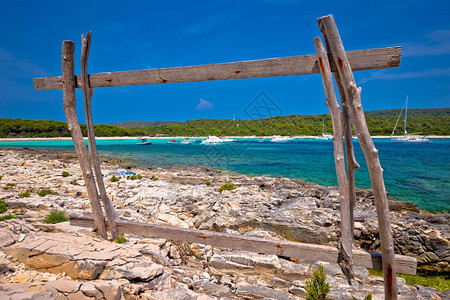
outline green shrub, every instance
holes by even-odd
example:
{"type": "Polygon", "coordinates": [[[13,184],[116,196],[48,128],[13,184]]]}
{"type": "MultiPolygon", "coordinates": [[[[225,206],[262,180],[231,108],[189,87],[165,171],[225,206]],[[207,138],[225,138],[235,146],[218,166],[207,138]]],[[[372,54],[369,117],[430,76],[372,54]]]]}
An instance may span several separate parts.
{"type": "Polygon", "coordinates": [[[152,177],[153,182],[154,181],[158,181],[159,179],[159,178],[155,176],[156,177],[152,177]]]}
{"type": "Polygon", "coordinates": [[[69,220],[67,216],[63,210],[59,210],[55,209],[50,212],[50,214],[45,218],[45,222],[49,224],[54,224],[64,222],[69,220]]]}
{"type": "Polygon", "coordinates": [[[18,192],[18,196],[21,198],[27,198],[31,197],[31,193],[27,191],[19,193],[18,192]]]}
{"type": "MultiPolygon", "coordinates": [[[[437,275],[432,272],[431,273],[419,269],[416,275],[411,275],[399,273],[396,274],[397,276],[405,279],[407,285],[421,285],[431,287],[442,291],[450,289],[450,280],[449,276],[445,274],[441,275],[437,275]]],[[[383,277],[383,271],[381,270],[368,269],[370,275],[378,276],[383,277]]]]}
{"type": "Polygon", "coordinates": [[[15,185],[14,183],[6,183],[5,188],[4,186],[4,190],[8,190],[13,188],[15,185]]]}
{"type": "Polygon", "coordinates": [[[236,189],[236,186],[232,184],[226,183],[222,185],[218,190],[220,192],[224,190],[232,190],[236,189]]]}
{"type": "Polygon", "coordinates": [[[63,171],[62,173],[62,177],[67,177],[72,176],[69,172],[63,171]]]}
{"type": "Polygon", "coordinates": [[[9,215],[0,216],[0,222],[3,221],[11,219],[15,219],[18,218],[14,215],[8,214],[9,215]]]}
{"type": "Polygon", "coordinates": [[[121,244],[126,242],[127,240],[124,235],[123,233],[120,233],[118,237],[115,240],[115,242],[121,244]]]}
{"type": "Polygon", "coordinates": [[[3,213],[7,211],[7,205],[5,201],[4,200],[0,200],[0,213],[3,213]]]}
{"type": "MultiPolygon", "coordinates": [[[[366,294],[363,300],[372,300],[372,295],[373,294],[370,293],[366,294]]],[[[352,297],[352,300],[356,300],[358,299],[353,296],[352,297]]]]}
{"type": "Polygon", "coordinates": [[[144,177],[140,174],[137,174],[136,177],[136,178],[140,180],[144,177]]]}
{"type": "Polygon", "coordinates": [[[74,179],[70,181],[70,184],[74,185],[78,185],[77,179],[74,179]]]}
{"type": "Polygon", "coordinates": [[[114,174],[110,179],[111,182],[116,182],[120,180],[121,179],[117,178],[114,174]]]}
{"type": "Polygon", "coordinates": [[[46,167],[43,167],[42,170],[46,170],[46,167]]]}
{"type": "Polygon", "coordinates": [[[38,194],[39,196],[44,197],[47,195],[58,195],[58,192],[53,191],[49,189],[44,189],[38,192],[38,194]]]}
{"type": "Polygon", "coordinates": [[[209,186],[210,184],[211,186],[211,182],[208,180],[204,179],[203,182],[205,184],[209,186]]]}
{"type": "Polygon", "coordinates": [[[0,181],[3,177],[3,175],[0,175],[0,181]]]}
{"type": "Polygon", "coordinates": [[[324,272],[323,266],[319,263],[319,269],[313,271],[313,278],[309,280],[306,280],[306,293],[307,291],[306,300],[325,300],[329,299],[327,295],[330,290],[330,285],[326,281],[326,275],[324,272]]]}
{"type": "Polygon", "coordinates": [[[130,177],[131,180],[136,180],[137,178],[137,177],[133,175],[131,176],[130,177]]]}
{"type": "Polygon", "coordinates": [[[373,294],[369,293],[365,295],[364,300],[372,300],[372,295],[373,294]]]}

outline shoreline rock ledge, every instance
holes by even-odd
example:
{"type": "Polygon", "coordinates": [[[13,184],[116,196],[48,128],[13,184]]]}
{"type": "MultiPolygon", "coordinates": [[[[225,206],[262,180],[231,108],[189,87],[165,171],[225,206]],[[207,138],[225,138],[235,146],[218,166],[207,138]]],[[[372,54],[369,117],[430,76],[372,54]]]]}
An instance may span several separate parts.
{"type": "MultiPolygon", "coordinates": [[[[204,245],[126,235],[127,241],[121,244],[100,239],[89,229],[72,226],[67,222],[47,225],[43,220],[52,209],[63,209],[67,213],[91,213],[80,169],[72,152],[24,149],[18,150],[0,149],[0,199],[7,203],[8,210],[1,215],[12,214],[18,218],[0,222],[0,299],[277,299],[306,299],[306,280],[312,277],[312,271],[322,264],[331,287],[329,295],[331,299],[362,299],[370,292],[374,299],[384,299],[382,278],[370,275],[366,268],[355,268],[355,278],[350,286],[337,264],[299,260],[275,255],[265,255],[204,245]],[[48,188],[55,193],[40,197],[37,192],[48,188]],[[27,190],[30,197],[22,197],[27,190]]],[[[339,237],[339,205],[337,189],[287,178],[254,177],[193,167],[186,169],[155,169],[135,168],[131,171],[141,174],[143,179],[122,178],[117,182],[112,182],[105,176],[107,191],[120,217],[125,220],[166,224],[189,228],[197,228],[271,239],[279,239],[331,245],[337,245],[339,237]],[[217,192],[224,182],[236,185],[234,190],[217,192]]],[[[391,217],[397,253],[417,257],[420,266],[450,272],[450,219],[448,214],[430,214],[419,210],[411,203],[390,200],[391,217]]],[[[367,250],[379,250],[375,208],[371,190],[358,190],[355,218],[355,246],[367,250]]],[[[450,290],[441,292],[431,288],[407,285],[404,279],[397,278],[401,299],[450,299],[450,290]]],[[[121,166],[106,157],[102,167],[113,171],[121,166]]]]}

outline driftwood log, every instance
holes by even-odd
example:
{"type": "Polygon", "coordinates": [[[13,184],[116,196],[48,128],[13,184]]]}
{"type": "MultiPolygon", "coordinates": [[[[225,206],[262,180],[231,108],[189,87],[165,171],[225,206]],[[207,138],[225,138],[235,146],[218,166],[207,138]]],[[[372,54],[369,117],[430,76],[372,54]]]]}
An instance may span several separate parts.
{"type": "Polygon", "coordinates": [[[350,204],[351,200],[349,196],[349,192],[346,171],[344,151],[343,132],[340,107],[336,97],[329,63],[327,58],[327,54],[320,38],[316,37],[314,41],[320,68],[326,99],[326,104],[329,109],[333,127],[333,131],[334,157],[339,189],[339,194],[341,221],[340,254],[339,264],[350,283],[350,279],[354,277],[353,273],[352,250],[353,234],[351,221],[350,204]]]}
{"type": "Polygon", "coordinates": [[[68,128],[71,134],[75,149],[83,175],[89,198],[92,210],[95,225],[95,229],[101,237],[107,239],[107,234],[101,206],[99,199],[95,181],[89,160],[87,151],[78,119],[76,109],[75,81],[74,68],[74,56],[75,44],[71,41],[64,41],[62,48],[62,61],[63,95],[63,103],[65,115],[67,120],[68,128]]]}
{"type": "Polygon", "coordinates": [[[90,87],[87,66],[91,40],[91,30],[86,34],[85,38],[82,34],[81,69],[82,88],[84,101],[87,132],[88,136],[89,162],[95,174],[95,179],[100,196],[106,215],[112,238],[116,239],[118,236],[115,220],[117,216],[110,200],[107,195],[101,171],[100,161],[99,161],[95,138],[95,134],[91,106],[91,102],[94,90],[90,87]]]}
{"type": "Polygon", "coordinates": [[[338,68],[339,75],[348,104],[352,122],[360,144],[366,159],[374,195],[377,214],[382,255],[385,290],[385,299],[397,299],[397,294],[396,271],[394,257],[394,251],[387,196],[383,178],[383,170],[380,163],[377,151],[370,136],[361,102],[361,88],[356,86],[352,70],[343,46],[333,15],[329,15],[318,19],[319,27],[322,33],[324,32],[329,45],[329,49],[338,68]]]}

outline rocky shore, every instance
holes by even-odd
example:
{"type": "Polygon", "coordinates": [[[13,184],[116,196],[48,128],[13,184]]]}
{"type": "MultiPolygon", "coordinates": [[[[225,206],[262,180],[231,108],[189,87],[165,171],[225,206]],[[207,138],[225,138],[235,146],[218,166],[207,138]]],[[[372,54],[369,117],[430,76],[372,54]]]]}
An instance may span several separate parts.
{"type": "MultiPolygon", "coordinates": [[[[74,153],[27,149],[17,150],[0,150],[0,199],[7,202],[8,212],[18,218],[0,222],[0,299],[267,299],[304,299],[306,295],[305,284],[319,264],[275,255],[264,255],[203,245],[126,235],[127,242],[120,244],[99,239],[90,229],[72,226],[67,222],[51,225],[42,221],[52,209],[62,209],[69,213],[90,213],[90,207],[80,170],[74,153]],[[57,193],[40,197],[38,192],[47,189],[57,193]],[[19,197],[27,190],[31,197],[19,197]]],[[[286,178],[250,177],[241,174],[215,171],[202,168],[174,169],[146,169],[133,167],[132,171],[142,175],[141,179],[122,178],[117,182],[112,182],[105,176],[107,191],[121,219],[143,222],[150,222],[268,238],[322,244],[337,245],[339,237],[339,205],[337,189],[286,178]],[[218,192],[218,188],[225,183],[236,185],[236,190],[218,192]]],[[[416,257],[420,266],[450,272],[450,214],[431,214],[421,211],[411,202],[389,201],[396,253],[416,257]]],[[[322,262],[331,288],[329,295],[332,299],[362,299],[370,292],[374,299],[384,299],[382,278],[370,275],[365,268],[355,268],[356,277],[350,286],[337,264],[322,262]]],[[[355,247],[367,250],[379,250],[378,230],[373,196],[370,190],[358,190],[355,214],[355,247]]],[[[432,288],[406,285],[404,279],[398,278],[400,299],[450,299],[450,291],[440,292],[432,288]]],[[[105,158],[101,166],[110,171],[122,167],[119,162],[105,158]]]]}

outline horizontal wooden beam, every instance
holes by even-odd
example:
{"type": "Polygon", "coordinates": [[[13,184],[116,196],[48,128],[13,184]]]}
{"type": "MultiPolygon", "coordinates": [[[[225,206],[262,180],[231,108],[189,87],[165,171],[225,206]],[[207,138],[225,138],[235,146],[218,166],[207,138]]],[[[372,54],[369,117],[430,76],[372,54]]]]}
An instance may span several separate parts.
{"type": "MultiPolygon", "coordinates": [[[[89,75],[91,88],[100,87],[105,87],[173,83],[252,78],[320,73],[316,55],[306,55],[304,56],[297,56],[267,59],[226,63],[181,67],[115,72],[93,74],[89,75]]],[[[353,71],[364,70],[389,68],[398,67],[400,63],[401,53],[401,47],[393,47],[389,48],[384,48],[350,51],[347,54],[349,60],[353,71]]],[[[43,90],[62,89],[62,77],[33,78],[34,84],[36,90],[43,90]]],[[[80,76],[76,76],[76,88],[80,88],[82,85],[80,76]]],[[[332,72],[337,71],[333,59],[329,56],[332,72]]]]}
{"type": "MultiPolygon", "coordinates": [[[[295,258],[304,259],[314,261],[324,261],[337,263],[339,252],[337,248],[331,246],[311,244],[278,240],[270,240],[261,238],[229,234],[217,232],[194,229],[189,229],[153,223],[140,223],[120,220],[116,220],[116,224],[119,232],[124,233],[137,235],[150,238],[161,238],[192,243],[206,244],[220,247],[259,253],[279,255],[295,258]]],[[[353,265],[380,270],[382,269],[382,258],[380,253],[358,250],[353,250],[353,265]]],[[[415,258],[396,254],[395,258],[396,270],[400,273],[416,275],[417,262],[415,258]]],[[[70,225],[92,228],[94,227],[93,217],[84,215],[72,214],[70,217],[70,225]]]]}

